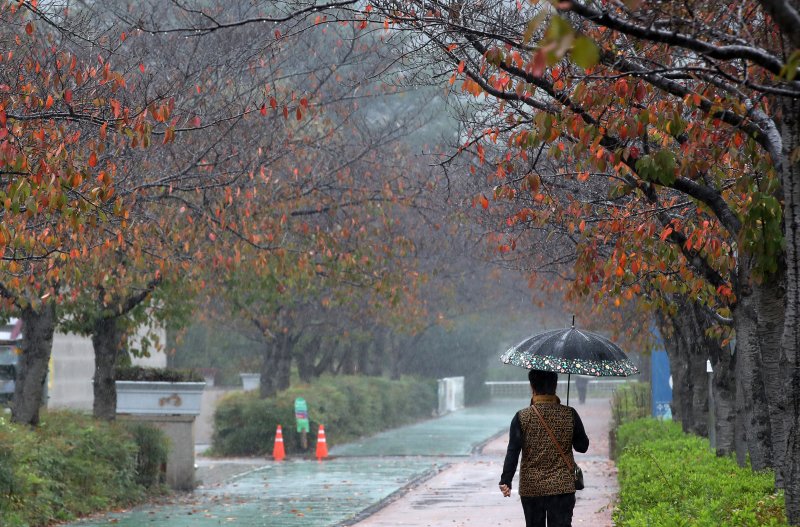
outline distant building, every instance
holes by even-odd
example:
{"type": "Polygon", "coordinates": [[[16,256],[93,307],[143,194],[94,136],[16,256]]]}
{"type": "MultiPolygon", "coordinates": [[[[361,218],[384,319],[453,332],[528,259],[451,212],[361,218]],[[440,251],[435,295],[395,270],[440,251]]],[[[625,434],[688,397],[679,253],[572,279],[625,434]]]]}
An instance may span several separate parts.
{"type": "MultiPolygon", "coordinates": [[[[94,353],[91,338],[70,333],[55,333],[47,383],[48,398],[47,405],[50,408],[67,408],[91,410],[93,403],[94,353]]],[[[21,320],[11,318],[6,324],[0,327],[0,405],[7,405],[14,388],[14,374],[22,332],[21,320]]],[[[158,351],[147,358],[134,358],[134,364],[145,366],[162,367],[166,366],[166,354],[158,351]]],[[[165,336],[162,329],[161,342],[165,342],[165,336]]]]}

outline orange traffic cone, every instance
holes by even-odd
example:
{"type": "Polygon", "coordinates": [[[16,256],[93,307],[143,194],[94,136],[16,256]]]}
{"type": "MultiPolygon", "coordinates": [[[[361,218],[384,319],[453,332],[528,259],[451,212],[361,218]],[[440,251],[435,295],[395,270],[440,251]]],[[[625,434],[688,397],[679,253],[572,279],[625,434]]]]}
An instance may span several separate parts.
{"type": "Polygon", "coordinates": [[[318,436],[316,446],[316,456],[319,461],[328,456],[327,444],[324,427],[321,423],[319,426],[318,436]]]}
{"type": "Polygon", "coordinates": [[[275,439],[273,453],[273,457],[275,461],[282,461],[285,457],[284,442],[282,434],[282,426],[278,424],[275,439]]]}

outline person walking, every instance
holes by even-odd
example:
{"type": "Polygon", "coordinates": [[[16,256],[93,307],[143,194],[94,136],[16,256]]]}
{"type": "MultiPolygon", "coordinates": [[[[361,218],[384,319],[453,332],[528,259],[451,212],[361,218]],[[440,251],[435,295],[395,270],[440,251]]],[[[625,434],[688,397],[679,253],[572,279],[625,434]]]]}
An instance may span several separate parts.
{"type": "Polygon", "coordinates": [[[517,412],[511,422],[509,442],[499,485],[502,495],[509,498],[512,488],[512,482],[521,452],[519,491],[527,527],[571,527],[576,491],[573,471],[574,463],[573,449],[584,454],[588,449],[589,441],[578,413],[573,408],[561,405],[556,393],[558,377],[557,373],[531,369],[528,375],[533,394],[530,406],[517,412]]]}
{"type": "Polygon", "coordinates": [[[580,404],[585,404],[587,395],[589,381],[588,377],[581,375],[576,375],[576,383],[577,389],[579,396],[579,400],[580,404]]]}

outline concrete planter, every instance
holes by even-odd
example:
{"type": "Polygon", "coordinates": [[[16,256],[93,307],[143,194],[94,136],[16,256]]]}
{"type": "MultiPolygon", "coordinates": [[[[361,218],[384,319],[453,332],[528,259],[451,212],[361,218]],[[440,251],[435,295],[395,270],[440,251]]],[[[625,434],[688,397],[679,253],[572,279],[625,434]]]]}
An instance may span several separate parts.
{"type": "Polygon", "coordinates": [[[261,374],[257,373],[239,373],[240,377],[242,381],[243,390],[247,391],[260,389],[260,382],[261,374]]]}
{"type": "Polygon", "coordinates": [[[134,381],[116,381],[117,401],[117,414],[156,415],[190,415],[195,416],[200,414],[202,395],[205,386],[205,382],[156,382],[134,381]]]}

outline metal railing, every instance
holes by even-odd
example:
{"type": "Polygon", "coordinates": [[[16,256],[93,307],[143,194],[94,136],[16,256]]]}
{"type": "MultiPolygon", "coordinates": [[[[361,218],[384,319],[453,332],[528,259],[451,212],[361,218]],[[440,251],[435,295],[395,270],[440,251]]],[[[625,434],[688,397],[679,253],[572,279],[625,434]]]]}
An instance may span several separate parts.
{"type": "MultiPolygon", "coordinates": [[[[528,398],[531,394],[530,384],[526,381],[488,381],[484,383],[489,389],[491,398],[528,398]]],[[[637,381],[630,381],[623,379],[610,379],[600,378],[590,380],[587,389],[587,397],[598,398],[610,398],[614,391],[623,384],[637,381]]],[[[558,380],[557,394],[561,397],[566,397],[567,393],[567,380],[558,380]]],[[[570,399],[578,397],[576,382],[573,377],[570,384],[570,399]]]]}

